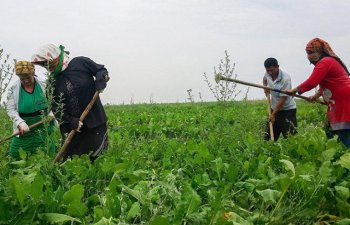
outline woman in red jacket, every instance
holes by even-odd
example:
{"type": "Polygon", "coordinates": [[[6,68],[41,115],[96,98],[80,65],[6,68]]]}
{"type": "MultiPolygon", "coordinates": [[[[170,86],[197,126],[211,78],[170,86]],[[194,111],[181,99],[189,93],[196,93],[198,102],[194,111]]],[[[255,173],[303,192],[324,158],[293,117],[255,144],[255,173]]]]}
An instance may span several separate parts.
{"type": "Polygon", "coordinates": [[[309,91],[319,85],[319,90],[315,95],[310,97],[311,101],[317,100],[321,95],[328,106],[327,112],[327,116],[332,130],[338,135],[339,139],[346,147],[350,147],[350,81],[348,69],[338,56],[334,53],[329,44],[325,41],[319,38],[314,38],[307,44],[306,49],[307,56],[309,60],[315,67],[309,78],[297,87],[289,91],[290,93],[294,93],[298,92],[300,94],[309,91]]]}

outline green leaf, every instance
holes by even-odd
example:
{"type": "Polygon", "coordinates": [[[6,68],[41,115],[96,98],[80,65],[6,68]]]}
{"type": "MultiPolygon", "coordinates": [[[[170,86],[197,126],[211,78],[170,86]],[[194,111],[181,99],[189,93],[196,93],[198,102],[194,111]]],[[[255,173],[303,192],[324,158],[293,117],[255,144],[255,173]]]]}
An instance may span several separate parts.
{"type": "Polygon", "coordinates": [[[114,171],[113,178],[110,180],[112,180],[117,176],[122,173],[126,171],[129,166],[129,164],[127,163],[120,163],[116,164],[111,164],[113,165],[107,164],[103,164],[103,167],[108,167],[103,169],[105,171],[107,171],[111,169],[110,167],[113,166],[114,171]]]}
{"type": "Polygon", "coordinates": [[[94,194],[92,195],[87,198],[88,206],[91,207],[95,206],[100,204],[100,198],[98,194],[94,194]]]}
{"type": "Polygon", "coordinates": [[[80,217],[84,216],[84,215],[88,208],[82,203],[79,201],[72,201],[74,202],[70,202],[67,208],[67,213],[72,216],[76,216],[80,217]]]}
{"type": "Polygon", "coordinates": [[[94,219],[95,221],[103,219],[104,211],[102,207],[100,206],[95,206],[93,209],[94,219]]]}
{"type": "Polygon", "coordinates": [[[166,218],[164,217],[158,216],[160,217],[157,217],[151,221],[150,225],[171,225],[170,221],[166,218]]]}
{"type": "Polygon", "coordinates": [[[201,202],[200,196],[197,193],[193,188],[189,188],[187,193],[186,196],[187,200],[188,198],[189,203],[188,207],[187,212],[186,214],[188,215],[196,211],[199,206],[201,202]]]}
{"type": "Polygon", "coordinates": [[[134,202],[131,207],[127,215],[127,220],[133,219],[138,216],[139,216],[141,211],[140,204],[139,202],[134,202]]]}
{"type": "Polygon", "coordinates": [[[97,222],[91,225],[115,225],[117,224],[111,221],[112,219],[113,218],[109,219],[106,219],[104,216],[102,219],[97,222]]]}
{"type": "Polygon", "coordinates": [[[336,222],[335,225],[350,225],[350,219],[348,218],[344,218],[346,219],[342,219],[336,222]]]}
{"type": "Polygon", "coordinates": [[[299,175],[299,178],[300,176],[303,180],[311,182],[312,180],[312,175],[299,175]]]}
{"type": "Polygon", "coordinates": [[[293,163],[288,160],[283,159],[279,160],[279,161],[284,164],[286,170],[287,170],[291,171],[293,175],[292,178],[295,176],[295,168],[293,163]]]}
{"type": "Polygon", "coordinates": [[[23,180],[24,183],[31,184],[34,180],[37,174],[36,172],[31,172],[33,173],[29,173],[28,175],[23,176],[22,180],[23,180]]]}
{"type": "Polygon", "coordinates": [[[34,181],[33,181],[31,186],[30,187],[30,194],[34,201],[37,202],[39,201],[42,194],[43,193],[44,179],[42,175],[38,173],[35,177],[34,181]]]}
{"type": "Polygon", "coordinates": [[[251,183],[247,182],[236,182],[234,185],[239,188],[246,190],[247,192],[251,192],[255,189],[255,185],[251,183]]]}
{"type": "Polygon", "coordinates": [[[2,221],[7,221],[11,219],[9,218],[11,218],[13,214],[12,209],[7,202],[5,202],[3,198],[0,198],[0,213],[1,211],[0,218],[0,225],[2,221]]]}
{"type": "Polygon", "coordinates": [[[10,178],[12,184],[14,187],[17,199],[18,200],[20,204],[22,209],[23,209],[24,203],[24,201],[27,195],[25,188],[25,187],[17,176],[10,178]]]}
{"type": "Polygon", "coordinates": [[[232,163],[231,163],[228,168],[227,171],[227,180],[229,180],[231,182],[235,182],[238,176],[239,170],[236,164],[232,163]]]}
{"type": "Polygon", "coordinates": [[[87,207],[82,203],[81,202],[84,192],[84,186],[79,184],[75,184],[77,185],[72,186],[70,190],[63,195],[63,202],[68,205],[67,208],[67,212],[69,215],[76,216],[80,216],[78,217],[84,216],[85,212],[87,211],[87,207]]]}
{"type": "Polygon", "coordinates": [[[321,155],[322,157],[321,156],[321,161],[331,161],[333,159],[336,152],[336,148],[330,148],[330,149],[323,151],[321,155]]]}
{"type": "Polygon", "coordinates": [[[63,196],[63,200],[65,204],[68,204],[75,201],[80,201],[83,196],[84,192],[84,186],[80,184],[75,184],[77,185],[72,186],[70,190],[66,192],[63,196]]]}
{"type": "Polygon", "coordinates": [[[307,163],[303,163],[299,164],[297,168],[296,169],[296,174],[307,175],[311,175],[316,173],[319,168],[319,166],[316,166],[315,162],[305,162],[307,163]]]}
{"type": "Polygon", "coordinates": [[[342,167],[347,169],[350,170],[350,153],[345,153],[345,154],[341,156],[339,162],[342,167]]]}
{"type": "Polygon", "coordinates": [[[319,169],[319,173],[321,177],[325,180],[328,180],[330,176],[331,178],[332,172],[331,162],[330,161],[326,161],[325,163],[324,161],[319,169]]]}
{"type": "Polygon", "coordinates": [[[306,156],[310,154],[306,151],[306,150],[304,146],[301,145],[300,144],[296,150],[297,153],[301,156],[306,156]]]}
{"type": "Polygon", "coordinates": [[[224,167],[224,162],[223,164],[222,158],[219,157],[212,161],[213,165],[212,164],[212,169],[217,173],[219,178],[220,178],[220,174],[222,171],[224,167]]]}
{"type": "Polygon", "coordinates": [[[80,220],[73,217],[67,216],[69,215],[54,213],[42,213],[44,214],[40,214],[39,216],[46,221],[52,223],[57,223],[72,222],[76,222],[81,223],[81,221],[80,220]]]}
{"type": "Polygon", "coordinates": [[[340,196],[339,197],[345,201],[349,198],[350,195],[349,188],[341,186],[335,186],[336,193],[340,196]]]}
{"type": "Polygon", "coordinates": [[[212,181],[211,181],[209,176],[205,171],[202,175],[198,174],[199,175],[195,175],[194,179],[198,185],[199,185],[207,187],[211,185],[212,183],[212,181]]]}
{"type": "Polygon", "coordinates": [[[26,165],[26,161],[24,160],[17,160],[19,161],[10,162],[11,165],[16,165],[14,166],[22,167],[26,165]]]}
{"type": "Polygon", "coordinates": [[[181,194],[181,198],[179,202],[177,203],[175,211],[174,224],[181,224],[181,221],[189,215],[193,213],[198,210],[198,208],[200,205],[201,201],[200,197],[194,189],[188,184],[186,184],[181,194]]]}
{"type": "Polygon", "coordinates": [[[331,138],[333,139],[328,139],[327,143],[326,144],[326,149],[335,148],[335,149],[339,149],[339,140],[338,142],[337,138],[331,138]]]}
{"type": "Polygon", "coordinates": [[[102,201],[105,201],[105,205],[104,210],[105,208],[105,213],[108,212],[109,212],[108,214],[104,214],[105,217],[107,217],[111,216],[115,218],[119,218],[122,212],[122,210],[121,201],[119,200],[120,196],[119,192],[117,193],[116,189],[115,189],[107,192],[104,200],[102,201]]]}
{"type": "Polygon", "coordinates": [[[337,210],[343,217],[350,218],[350,205],[347,201],[342,199],[338,197],[336,197],[337,205],[336,203],[337,209],[337,210]]]}
{"type": "Polygon", "coordinates": [[[293,180],[288,176],[285,174],[281,174],[279,177],[280,185],[282,193],[283,192],[287,191],[293,180]]]}
{"type": "Polygon", "coordinates": [[[30,196],[32,201],[38,202],[43,192],[43,182],[44,184],[43,178],[40,174],[40,173],[33,172],[26,175],[18,174],[10,179],[11,184],[13,185],[15,190],[17,199],[19,202],[22,208],[24,207],[25,201],[28,196],[30,196]]]}
{"type": "Polygon", "coordinates": [[[262,196],[265,203],[272,202],[272,203],[276,203],[280,196],[281,196],[281,192],[276,190],[268,189],[264,189],[266,190],[258,191],[257,189],[257,193],[262,196]]]}
{"type": "Polygon", "coordinates": [[[120,185],[121,188],[122,186],[122,190],[133,197],[137,199],[141,204],[145,204],[146,200],[141,194],[140,191],[136,190],[134,190],[124,185],[120,185]]]}

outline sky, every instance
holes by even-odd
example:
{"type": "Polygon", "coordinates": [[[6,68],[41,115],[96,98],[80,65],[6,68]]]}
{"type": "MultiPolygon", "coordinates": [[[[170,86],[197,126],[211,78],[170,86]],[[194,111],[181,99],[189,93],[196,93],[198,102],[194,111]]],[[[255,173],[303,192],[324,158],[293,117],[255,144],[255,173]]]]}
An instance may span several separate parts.
{"type": "MultiPolygon", "coordinates": [[[[214,101],[214,97],[205,81],[203,74],[206,73],[210,81],[214,84],[214,67],[217,67],[227,51],[235,68],[234,72],[239,80],[261,84],[265,71],[263,63],[266,58],[275,57],[279,62],[280,68],[291,75],[293,87],[301,83],[309,76],[313,68],[306,58],[305,44],[314,37],[322,38],[330,44],[336,54],[350,67],[350,0],[344,0],[229,0],[68,0],[53,1],[31,0],[0,0],[1,18],[0,46],[16,60],[30,60],[31,55],[41,46],[48,43],[65,46],[71,57],[86,56],[108,68],[111,79],[101,97],[104,104],[163,103],[186,102],[189,96],[187,90],[192,89],[193,101],[214,101]]],[[[263,90],[250,87],[247,95],[248,99],[264,99],[263,90]]],[[[238,85],[236,91],[247,92],[247,86],[238,85]]],[[[38,76],[45,76],[43,69],[37,68],[36,72],[38,76]]],[[[237,96],[237,100],[244,98],[242,94],[237,96]]]]}

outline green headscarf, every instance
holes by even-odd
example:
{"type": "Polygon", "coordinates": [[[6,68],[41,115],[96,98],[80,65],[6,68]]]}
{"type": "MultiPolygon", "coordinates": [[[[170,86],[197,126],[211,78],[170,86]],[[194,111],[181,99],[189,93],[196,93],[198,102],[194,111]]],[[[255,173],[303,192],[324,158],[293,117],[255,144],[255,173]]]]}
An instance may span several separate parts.
{"type": "Polygon", "coordinates": [[[63,64],[64,55],[65,51],[64,52],[65,47],[62,45],[59,46],[59,47],[61,51],[60,54],[59,59],[59,63],[54,72],[49,75],[52,76],[56,79],[59,74],[61,73],[63,64]]]}

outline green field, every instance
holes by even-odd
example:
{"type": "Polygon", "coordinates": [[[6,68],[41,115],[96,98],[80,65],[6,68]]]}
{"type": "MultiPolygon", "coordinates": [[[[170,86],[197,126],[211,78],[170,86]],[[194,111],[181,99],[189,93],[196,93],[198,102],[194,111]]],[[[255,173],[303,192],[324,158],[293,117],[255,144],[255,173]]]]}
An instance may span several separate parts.
{"type": "MultiPolygon", "coordinates": [[[[298,134],[288,139],[281,139],[276,142],[267,142],[263,140],[264,127],[267,116],[266,101],[241,101],[223,104],[217,103],[197,103],[107,106],[110,147],[108,151],[91,165],[87,156],[67,161],[61,164],[52,164],[54,156],[46,154],[44,150],[26,160],[10,162],[7,156],[8,142],[0,147],[0,224],[149,224],[154,225],[201,224],[232,224],[236,225],[263,224],[350,224],[350,152],[334,139],[327,140],[323,127],[325,112],[325,107],[299,101],[297,114],[298,120],[298,134]]],[[[2,137],[10,135],[12,124],[2,110],[1,115],[2,137]]]]}

